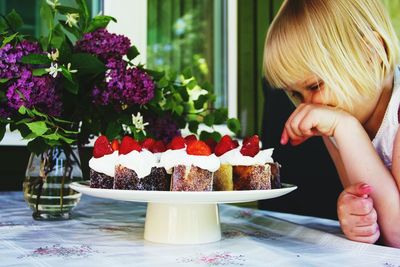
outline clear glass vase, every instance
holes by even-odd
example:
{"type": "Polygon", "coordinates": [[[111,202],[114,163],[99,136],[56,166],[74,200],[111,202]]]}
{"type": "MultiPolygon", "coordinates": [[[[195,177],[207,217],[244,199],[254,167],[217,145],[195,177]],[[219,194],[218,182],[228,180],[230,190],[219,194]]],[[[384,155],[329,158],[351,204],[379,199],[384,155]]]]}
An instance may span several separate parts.
{"type": "Polygon", "coordinates": [[[71,210],[77,205],[82,194],[69,188],[70,183],[83,180],[79,154],[77,148],[65,147],[67,148],[55,147],[39,155],[31,154],[26,171],[25,179],[23,185],[24,196],[25,200],[33,211],[32,217],[37,220],[62,220],[69,219],[71,210]]]}

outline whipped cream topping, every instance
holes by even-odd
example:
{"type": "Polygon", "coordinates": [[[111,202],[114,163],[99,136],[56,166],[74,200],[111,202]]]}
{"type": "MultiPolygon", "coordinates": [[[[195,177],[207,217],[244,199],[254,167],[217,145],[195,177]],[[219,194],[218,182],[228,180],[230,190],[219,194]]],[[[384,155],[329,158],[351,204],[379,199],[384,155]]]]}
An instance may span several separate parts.
{"type": "Polygon", "coordinates": [[[96,158],[92,157],[89,161],[89,167],[95,171],[101,173],[105,174],[109,176],[114,177],[115,175],[115,165],[118,159],[118,151],[114,151],[112,154],[104,155],[104,156],[100,158],[96,158]]]}
{"type": "Polygon", "coordinates": [[[211,172],[214,172],[218,170],[220,166],[220,162],[218,158],[214,153],[208,156],[203,156],[191,155],[187,154],[186,149],[180,149],[178,150],[168,150],[163,153],[160,160],[160,165],[164,167],[168,173],[172,173],[172,168],[175,166],[182,165],[189,166],[193,165],[211,172]]]}
{"type": "Polygon", "coordinates": [[[242,155],[240,152],[241,147],[238,147],[225,153],[219,157],[221,164],[229,164],[235,166],[243,166],[260,165],[264,165],[267,163],[273,163],[274,161],[272,157],[272,154],[274,149],[273,148],[262,150],[260,150],[258,154],[253,157],[242,155]]]}
{"type": "Polygon", "coordinates": [[[152,167],[158,167],[157,159],[156,155],[149,151],[145,149],[144,148],[141,152],[134,150],[129,153],[125,155],[119,155],[119,157],[117,163],[123,166],[136,172],[137,176],[140,178],[142,178],[150,174],[151,172],[152,167]]]}

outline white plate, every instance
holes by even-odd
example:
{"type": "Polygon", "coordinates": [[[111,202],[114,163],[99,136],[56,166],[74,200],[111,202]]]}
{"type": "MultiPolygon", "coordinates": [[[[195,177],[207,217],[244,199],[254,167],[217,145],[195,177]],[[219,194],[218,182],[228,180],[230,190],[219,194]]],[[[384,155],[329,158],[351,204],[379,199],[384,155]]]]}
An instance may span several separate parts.
{"type": "Polygon", "coordinates": [[[127,201],[159,203],[174,203],[197,204],[233,203],[248,202],[265,199],[275,198],[286,194],[296,189],[297,186],[289,184],[282,184],[283,187],[279,189],[263,190],[224,191],[198,192],[152,191],[122,190],[90,188],[87,182],[74,182],[69,186],[73,189],[84,194],[104,198],[127,201]]]}

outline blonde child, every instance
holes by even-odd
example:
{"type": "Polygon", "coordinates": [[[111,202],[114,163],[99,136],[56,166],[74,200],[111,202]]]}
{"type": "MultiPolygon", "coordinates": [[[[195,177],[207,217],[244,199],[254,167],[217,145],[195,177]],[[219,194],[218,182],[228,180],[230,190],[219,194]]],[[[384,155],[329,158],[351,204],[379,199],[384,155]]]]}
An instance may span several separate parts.
{"type": "MultiPolygon", "coordinates": [[[[398,132],[400,97],[399,43],[389,18],[379,0],[286,0],[272,23],[266,38],[264,54],[264,68],[267,80],[273,87],[283,88],[297,107],[286,122],[281,139],[282,144],[298,145],[313,136],[321,136],[334,162],[342,183],[345,189],[338,199],[337,211],[342,230],[349,239],[362,242],[373,243],[380,239],[383,244],[400,248],[400,130],[398,132]]],[[[319,190],[325,190],[322,176],[319,190]]]]}

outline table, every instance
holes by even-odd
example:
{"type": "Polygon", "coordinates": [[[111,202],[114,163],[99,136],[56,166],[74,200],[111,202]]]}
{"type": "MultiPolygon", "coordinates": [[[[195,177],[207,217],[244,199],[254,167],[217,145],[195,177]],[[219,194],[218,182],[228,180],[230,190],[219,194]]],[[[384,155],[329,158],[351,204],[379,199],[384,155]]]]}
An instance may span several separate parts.
{"type": "Polygon", "coordinates": [[[400,250],[381,246],[353,242],[346,239],[342,235],[337,221],[318,218],[252,209],[223,204],[219,206],[223,237],[221,241],[199,245],[169,245],[153,243],[143,240],[143,230],[145,218],[146,204],[133,202],[126,202],[83,196],[80,203],[73,211],[73,219],[66,221],[34,221],[31,217],[31,211],[24,202],[22,192],[0,192],[0,266],[66,266],[70,267],[79,266],[240,266],[368,266],[400,267],[400,250]]]}

